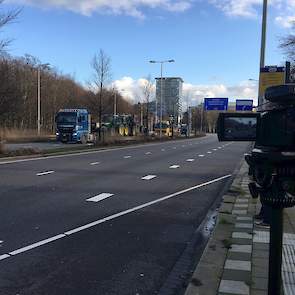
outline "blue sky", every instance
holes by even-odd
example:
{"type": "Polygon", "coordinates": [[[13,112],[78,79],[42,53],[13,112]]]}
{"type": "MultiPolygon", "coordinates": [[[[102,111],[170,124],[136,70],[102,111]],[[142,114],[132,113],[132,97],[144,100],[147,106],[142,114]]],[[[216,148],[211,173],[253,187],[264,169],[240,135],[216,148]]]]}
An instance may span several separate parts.
{"type": "MultiPolygon", "coordinates": [[[[43,63],[48,62],[66,74],[72,74],[82,85],[91,79],[91,71],[90,62],[94,54],[101,48],[112,58],[112,77],[118,88],[124,88],[130,97],[134,97],[140,79],[150,74],[154,77],[159,75],[159,66],[147,63],[151,59],[175,59],[176,63],[166,65],[164,69],[166,76],[181,76],[185,82],[185,90],[196,100],[203,96],[237,96],[247,98],[255,98],[257,89],[255,83],[246,81],[250,78],[258,78],[261,12],[261,0],[150,0],[65,0],[61,1],[47,0],[6,0],[3,9],[23,7],[22,13],[16,23],[7,27],[1,35],[15,39],[10,48],[11,55],[20,56],[27,53],[37,56],[43,63]]],[[[271,65],[284,63],[285,58],[278,48],[279,38],[290,32],[289,21],[293,20],[292,10],[295,6],[295,0],[272,0],[269,10],[266,63],[271,65]]]]}

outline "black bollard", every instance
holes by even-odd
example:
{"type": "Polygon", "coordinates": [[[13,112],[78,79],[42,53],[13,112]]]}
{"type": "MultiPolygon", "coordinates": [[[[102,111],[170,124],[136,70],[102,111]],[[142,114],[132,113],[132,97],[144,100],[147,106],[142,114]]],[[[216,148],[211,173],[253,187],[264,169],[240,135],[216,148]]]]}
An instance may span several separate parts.
{"type": "Polygon", "coordinates": [[[270,235],[269,258],[269,267],[268,290],[268,295],[281,295],[282,279],[281,273],[282,269],[282,257],[283,235],[283,208],[272,208],[271,220],[270,227],[270,235]]]}

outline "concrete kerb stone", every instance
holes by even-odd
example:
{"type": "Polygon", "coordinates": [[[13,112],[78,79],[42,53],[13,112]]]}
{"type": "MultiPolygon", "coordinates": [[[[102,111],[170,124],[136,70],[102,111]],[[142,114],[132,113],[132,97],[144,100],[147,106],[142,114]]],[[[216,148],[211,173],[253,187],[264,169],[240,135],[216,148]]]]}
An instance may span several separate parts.
{"type": "MultiPolygon", "coordinates": [[[[236,199],[244,199],[243,197],[246,193],[245,188],[241,189],[241,184],[245,178],[244,176],[247,172],[247,165],[245,162],[234,180],[230,189],[234,193],[226,194],[223,198],[223,202],[219,211],[216,226],[199,262],[197,267],[186,290],[185,295],[216,295],[218,292],[224,271],[225,262],[234,239],[232,239],[232,232],[244,232],[244,230],[251,231],[253,229],[245,229],[240,231],[239,229],[234,227],[237,216],[250,217],[247,213],[247,210],[233,210],[236,199]]],[[[249,294],[249,287],[246,282],[238,281],[224,280],[222,283],[224,287],[223,291],[221,287],[220,292],[224,292],[230,286],[240,286],[243,293],[236,293],[239,294],[249,294]]],[[[244,256],[246,260],[252,254],[247,253],[243,253],[239,256],[244,256]]],[[[239,221],[239,223],[251,223],[247,218],[245,221],[239,221]]],[[[245,269],[249,270],[249,263],[245,263],[245,269]]],[[[232,257],[236,255],[236,253],[231,252],[232,257]]],[[[249,244],[249,240],[245,239],[247,245],[249,244]]],[[[251,276],[251,272],[246,271],[249,273],[248,278],[251,276]]],[[[243,270],[241,273],[245,273],[243,270]]]]}

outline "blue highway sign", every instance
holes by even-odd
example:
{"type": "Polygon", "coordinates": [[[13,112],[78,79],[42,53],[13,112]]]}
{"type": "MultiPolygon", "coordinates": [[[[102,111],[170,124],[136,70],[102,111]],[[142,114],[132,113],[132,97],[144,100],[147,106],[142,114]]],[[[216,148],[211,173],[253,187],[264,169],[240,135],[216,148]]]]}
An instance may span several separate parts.
{"type": "Polygon", "coordinates": [[[236,111],[252,111],[253,109],[253,100],[247,99],[239,99],[237,100],[236,101],[236,111]]]}
{"type": "Polygon", "coordinates": [[[215,110],[222,111],[227,111],[228,109],[228,98],[205,98],[204,100],[205,102],[204,107],[206,111],[211,111],[215,110]]]}

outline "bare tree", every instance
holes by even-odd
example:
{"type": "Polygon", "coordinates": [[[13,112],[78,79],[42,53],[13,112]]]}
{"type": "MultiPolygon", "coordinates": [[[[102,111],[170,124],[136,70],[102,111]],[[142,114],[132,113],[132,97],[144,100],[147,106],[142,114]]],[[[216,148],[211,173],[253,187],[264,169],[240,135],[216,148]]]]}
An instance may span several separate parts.
{"type": "Polygon", "coordinates": [[[103,92],[105,85],[110,78],[111,74],[111,60],[109,56],[101,49],[100,49],[99,53],[94,56],[91,63],[94,73],[93,79],[93,83],[98,90],[99,98],[99,108],[98,112],[99,124],[99,140],[101,140],[102,115],[102,111],[103,107],[102,102],[102,98],[103,92]]]}
{"type": "MultiPolygon", "coordinates": [[[[18,16],[21,11],[20,9],[15,9],[17,10],[13,10],[6,12],[4,12],[0,11],[0,30],[1,30],[7,25],[10,23],[12,23],[18,16]]],[[[0,55],[3,55],[6,51],[7,46],[11,43],[11,40],[9,39],[0,39],[0,55]]],[[[4,0],[0,0],[0,6],[3,5],[4,0]]]]}
{"type": "Polygon", "coordinates": [[[151,75],[148,75],[144,80],[143,84],[140,86],[143,98],[143,101],[145,105],[146,103],[145,121],[145,127],[148,133],[149,129],[149,116],[150,110],[149,110],[151,99],[153,98],[154,94],[154,87],[152,81],[151,75]]]}

